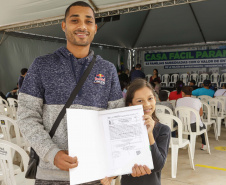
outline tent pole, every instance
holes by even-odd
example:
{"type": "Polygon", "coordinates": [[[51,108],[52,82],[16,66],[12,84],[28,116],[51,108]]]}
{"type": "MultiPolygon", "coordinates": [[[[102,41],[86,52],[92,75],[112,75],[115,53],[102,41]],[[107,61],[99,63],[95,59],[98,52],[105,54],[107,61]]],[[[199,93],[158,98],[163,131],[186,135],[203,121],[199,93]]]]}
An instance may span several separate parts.
{"type": "Polygon", "coordinates": [[[200,25],[194,11],[191,4],[189,3],[190,8],[194,17],[197,24],[201,33],[203,39],[206,44],[206,40],[204,34],[200,25]]]}
{"type": "Polygon", "coordinates": [[[150,12],[150,10],[147,11],[149,12],[147,12],[144,20],[141,27],[140,28],[139,33],[138,31],[138,35],[135,40],[132,46],[132,48],[134,48],[140,36],[142,30],[146,22],[148,16],[150,12]]]}

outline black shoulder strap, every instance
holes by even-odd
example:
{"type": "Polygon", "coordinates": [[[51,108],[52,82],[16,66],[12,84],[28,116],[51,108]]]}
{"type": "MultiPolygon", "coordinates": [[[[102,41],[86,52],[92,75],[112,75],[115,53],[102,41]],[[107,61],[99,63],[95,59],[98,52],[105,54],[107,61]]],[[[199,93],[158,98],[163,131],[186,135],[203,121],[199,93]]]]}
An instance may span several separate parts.
{"type": "Polygon", "coordinates": [[[94,55],[92,60],[88,67],[85,71],[78,83],[77,85],[72,92],[68,100],[59,114],[50,132],[49,132],[51,139],[55,133],[55,132],[64,116],[65,116],[66,112],[66,109],[70,107],[79,91],[82,87],[90,72],[91,71],[94,64],[96,60],[96,56],[94,55]]]}

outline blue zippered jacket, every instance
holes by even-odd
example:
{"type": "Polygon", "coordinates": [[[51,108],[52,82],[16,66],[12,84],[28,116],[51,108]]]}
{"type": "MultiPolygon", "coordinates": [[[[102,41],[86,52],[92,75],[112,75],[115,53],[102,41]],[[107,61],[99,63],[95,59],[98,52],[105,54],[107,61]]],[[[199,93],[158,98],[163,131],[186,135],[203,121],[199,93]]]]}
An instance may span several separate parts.
{"type": "MultiPolygon", "coordinates": [[[[52,54],[36,58],[30,67],[24,81],[19,95],[18,124],[22,134],[25,139],[34,149],[40,158],[36,179],[51,180],[69,181],[69,173],[58,169],[54,164],[54,158],[57,152],[61,150],[68,150],[68,143],[66,115],[62,120],[55,134],[51,140],[49,133],[58,115],[68,99],[72,91],[77,84],[81,76],[92,60],[94,54],[92,50],[87,57],[79,59],[75,58],[65,47],[60,48],[52,54]]],[[[110,109],[114,108],[123,107],[124,103],[120,86],[115,66],[111,63],[101,58],[98,54],[96,57],[96,61],[90,73],[83,86],[70,108],[98,110],[110,109]]],[[[74,124],[80,124],[79,122],[74,124]]]]}

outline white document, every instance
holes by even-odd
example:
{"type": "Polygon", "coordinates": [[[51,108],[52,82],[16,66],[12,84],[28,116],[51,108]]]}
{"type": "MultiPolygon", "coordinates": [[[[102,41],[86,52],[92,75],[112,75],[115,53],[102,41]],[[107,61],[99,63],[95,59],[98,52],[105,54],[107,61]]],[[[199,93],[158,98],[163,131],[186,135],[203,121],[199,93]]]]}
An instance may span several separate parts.
{"type": "Polygon", "coordinates": [[[67,109],[68,140],[69,151],[69,155],[73,157],[77,155],[78,161],[78,167],[70,170],[70,184],[73,185],[89,182],[101,179],[107,176],[109,177],[118,175],[131,174],[134,164],[142,165],[146,165],[151,169],[153,169],[153,164],[147,130],[142,117],[143,113],[143,109],[141,105],[135,106],[102,111],[98,111],[79,109],[67,109]]]}

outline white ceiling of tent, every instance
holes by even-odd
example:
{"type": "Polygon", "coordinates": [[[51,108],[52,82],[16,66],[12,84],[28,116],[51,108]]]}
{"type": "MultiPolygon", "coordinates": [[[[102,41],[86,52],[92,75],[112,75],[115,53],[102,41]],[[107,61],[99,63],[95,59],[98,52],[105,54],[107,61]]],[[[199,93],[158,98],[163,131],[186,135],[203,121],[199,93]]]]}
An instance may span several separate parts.
{"type": "MultiPolygon", "coordinates": [[[[75,2],[75,0],[38,0],[1,0],[0,13],[0,27],[16,24],[27,22],[54,17],[59,17],[59,16],[63,17],[65,10],[71,3],[75,2]]],[[[109,10],[116,10],[120,8],[127,7],[133,7],[137,5],[155,3],[171,1],[173,0],[82,0],[92,5],[97,8],[97,12],[103,12],[109,10]]]]}
{"type": "MultiPolygon", "coordinates": [[[[132,13],[122,14],[119,21],[113,21],[104,23],[102,22],[97,24],[99,28],[94,40],[95,43],[104,44],[128,48],[141,48],[153,46],[163,46],[199,43],[205,44],[211,42],[226,41],[226,25],[225,21],[226,13],[225,9],[226,5],[226,0],[207,0],[202,2],[188,4],[184,4],[179,6],[174,6],[143,11],[139,11],[132,13]]],[[[65,39],[64,33],[61,29],[61,25],[58,23],[53,25],[37,27],[30,29],[21,30],[21,32],[28,34],[41,35],[48,37],[56,37],[65,39]]],[[[107,5],[111,6],[112,8],[120,3],[129,4],[127,3],[132,1],[120,0],[111,0],[107,1],[95,0],[91,0],[99,7],[104,7],[107,5]]],[[[64,12],[66,8],[72,1],[67,1],[67,5],[62,5],[64,1],[63,0],[61,6],[58,3],[59,8],[64,12]]],[[[55,0],[54,3],[54,9],[58,9],[55,1],[61,3],[61,1],[55,0]]],[[[44,13],[46,11],[52,12],[47,8],[43,8],[44,13]]],[[[48,0],[42,0],[43,4],[45,2],[51,2],[48,0]]],[[[33,1],[31,2],[39,4],[39,1],[33,1]]],[[[189,0],[176,0],[183,2],[189,0]]],[[[139,1],[139,3],[144,3],[144,0],[143,1],[139,1]]],[[[159,0],[155,0],[156,2],[160,2],[159,0]]],[[[22,0],[27,1],[29,0],[22,0]]]]}

